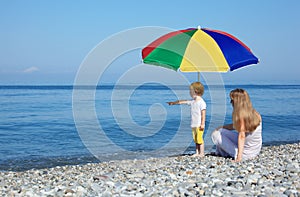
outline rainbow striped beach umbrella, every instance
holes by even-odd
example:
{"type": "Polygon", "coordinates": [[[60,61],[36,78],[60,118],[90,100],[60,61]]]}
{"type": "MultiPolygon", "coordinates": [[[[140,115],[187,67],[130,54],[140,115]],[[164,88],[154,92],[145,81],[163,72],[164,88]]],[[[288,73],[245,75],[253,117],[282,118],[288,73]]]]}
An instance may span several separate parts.
{"type": "Polygon", "coordinates": [[[247,46],[235,37],[225,32],[197,27],[199,28],[191,28],[168,33],[157,39],[144,48],[142,50],[143,63],[156,65],[172,69],[176,71],[180,70],[182,72],[224,72],[231,71],[252,64],[258,64],[258,59],[247,46]]]}

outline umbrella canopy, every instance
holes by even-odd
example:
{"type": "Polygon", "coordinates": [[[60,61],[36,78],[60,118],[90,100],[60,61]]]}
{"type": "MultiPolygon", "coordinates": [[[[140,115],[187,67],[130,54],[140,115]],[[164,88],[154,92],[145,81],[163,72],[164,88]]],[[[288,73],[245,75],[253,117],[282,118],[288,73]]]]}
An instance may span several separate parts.
{"type": "Polygon", "coordinates": [[[258,60],[247,46],[235,37],[225,32],[203,28],[192,28],[188,29],[171,32],[157,39],[151,43],[142,50],[143,63],[156,65],[172,69],[176,71],[179,70],[183,72],[224,72],[231,71],[252,64],[257,64],[258,60]]]}

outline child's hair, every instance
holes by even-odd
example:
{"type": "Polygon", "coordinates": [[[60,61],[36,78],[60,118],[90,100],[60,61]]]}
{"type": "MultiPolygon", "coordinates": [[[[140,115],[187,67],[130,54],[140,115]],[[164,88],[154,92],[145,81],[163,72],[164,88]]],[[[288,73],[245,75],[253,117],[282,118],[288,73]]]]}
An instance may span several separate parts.
{"type": "Polygon", "coordinates": [[[189,86],[193,88],[196,95],[201,96],[204,94],[204,87],[202,83],[198,82],[194,82],[189,86]]]}

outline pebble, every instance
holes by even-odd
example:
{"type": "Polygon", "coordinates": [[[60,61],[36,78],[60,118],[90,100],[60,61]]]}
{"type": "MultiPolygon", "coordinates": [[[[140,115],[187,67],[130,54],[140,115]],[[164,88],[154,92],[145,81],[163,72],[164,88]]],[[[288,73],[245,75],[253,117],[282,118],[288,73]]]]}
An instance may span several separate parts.
{"type": "Polygon", "coordinates": [[[233,163],[231,159],[207,155],[203,158],[196,158],[186,155],[161,158],[151,158],[143,160],[134,160],[112,161],[100,163],[92,163],[83,165],[65,166],[58,166],[53,168],[43,169],[34,169],[22,172],[6,171],[0,171],[0,196],[7,196],[102,196],[104,197],[115,196],[206,196],[282,196],[294,197],[300,196],[300,143],[295,143],[277,146],[265,146],[258,157],[254,159],[237,163],[233,163]]]}

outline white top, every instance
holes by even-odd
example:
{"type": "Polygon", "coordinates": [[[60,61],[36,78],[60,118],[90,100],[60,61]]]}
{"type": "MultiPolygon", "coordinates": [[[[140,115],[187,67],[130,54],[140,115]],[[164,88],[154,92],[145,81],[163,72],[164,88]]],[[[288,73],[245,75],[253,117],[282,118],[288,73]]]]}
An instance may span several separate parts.
{"type": "Polygon", "coordinates": [[[248,158],[252,158],[258,155],[261,149],[262,145],[262,123],[260,123],[260,125],[254,130],[256,131],[251,132],[247,132],[246,135],[244,149],[243,154],[243,158],[248,159],[248,158]]]}
{"type": "Polygon", "coordinates": [[[200,96],[196,96],[193,100],[187,101],[187,104],[191,106],[191,126],[192,128],[196,127],[200,127],[201,123],[201,111],[206,109],[206,104],[204,100],[200,96]]]}

